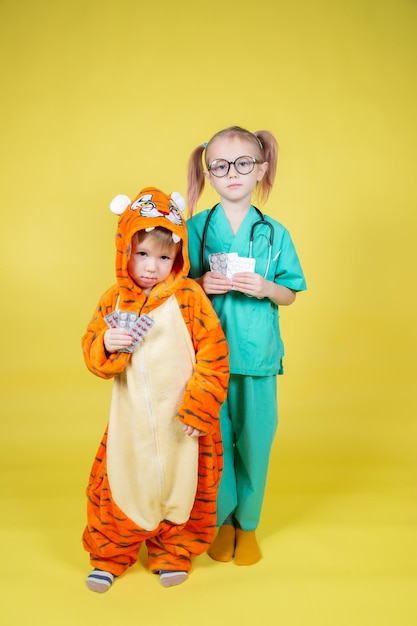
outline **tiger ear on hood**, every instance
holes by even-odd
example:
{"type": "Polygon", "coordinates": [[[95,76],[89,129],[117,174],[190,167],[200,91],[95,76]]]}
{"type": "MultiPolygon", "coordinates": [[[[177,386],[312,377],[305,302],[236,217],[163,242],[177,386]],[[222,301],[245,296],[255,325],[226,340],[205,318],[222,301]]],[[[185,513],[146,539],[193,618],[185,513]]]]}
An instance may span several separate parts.
{"type": "MultiPolygon", "coordinates": [[[[172,191],[170,198],[173,203],[178,210],[178,211],[182,212],[184,211],[186,207],[186,203],[184,198],[181,194],[180,192],[174,191],[173,193],[172,191]]],[[[178,243],[181,239],[179,236],[174,233],[172,233],[172,238],[175,243],[178,243]]]]}
{"type": "Polygon", "coordinates": [[[186,207],[186,203],[184,198],[181,194],[180,192],[175,191],[171,193],[171,199],[179,211],[182,212],[184,211],[186,207]]]}
{"type": "Polygon", "coordinates": [[[119,194],[110,202],[110,211],[117,215],[121,215],[131,203],[131,199],[127,195],[119,194]]]}

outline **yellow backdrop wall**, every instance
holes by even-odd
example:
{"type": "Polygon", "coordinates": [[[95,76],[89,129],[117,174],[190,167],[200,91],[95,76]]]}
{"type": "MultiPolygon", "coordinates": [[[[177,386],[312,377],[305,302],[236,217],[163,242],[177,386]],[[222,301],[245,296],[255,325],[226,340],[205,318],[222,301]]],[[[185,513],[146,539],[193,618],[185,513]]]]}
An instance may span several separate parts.
{"type": "MultiPolygon", "coordinates": [[[[243,624],[253,624],[262,606],[269,624],[412,624],[417,614],[412,588],[416,575],[415,498],[416,442],[416,135],[417,5],[409,0],[296,1],[278,0],[197,3],[192,0],[137,2],[133,0],[4,1],[0,2],[2,227],[0,231],[2,362],[2,453],[4,487],[3,544],[11,547],[3,567],[9,585],[8,624],[21,624],[32,609],[48,623],[86,624],[96,605],[86,604],[83,619],[74,608],[63,617],[69,590],[78,597],[87,563],[79,541],[84,518],[83,492],[91,459],[107,418],[110,384],[94,378],[84,369],[79,342],[100,294],[114,281],[114,236],[116,221],[107,206],[116,193],[134,194],[149,184],[186,193],[186,162],[192,149],[226,126],[236,123],[251,130],[270,129],[281,143],[277,181],[265,211],[289,227],[301,258],[310,289],[281,314],[287,354],[279,390],[281,423],[272,461],[263,525],[265,546],[281,531],[289,533],[279,551],[282,569],[267,575],[263,585],[220,573],[221,589],[211,580],[210,594],[222,594],[224,611],[236,588],[256,589],[256,605],[230,608],[243,624]],[[55,576],[65,580],[48,599],[39,589],[55,576]],[[21,572],[33,552],[36,563],[26,579],[21,572]],[[23,585],[28,597],[27,610],[18,600],[23,585]],[[277,606],[270,581],[277,585],[280,602],[277,606]],[[341,610],[349,598],[351,614],[341,610]],[[40,571],[43,583],[32,587],[40,571]],[[345,583],[336,589],[334,576],[345,583]],[[398,586],[390,596],[392,578],[398,586]]],[[[123,601],[100,618],[103,624],[133,607],[123,601]]],[[[206,189],[199,208],[210,206],[216,198],[206,189]]],[[[173,605],[186,624],[189,618],[176,599],[173,605]]],[[[169,624],[169,612],[154,623],[169,624]]],[[[151,625],[151,608],[143,609],[151,625]]]]}

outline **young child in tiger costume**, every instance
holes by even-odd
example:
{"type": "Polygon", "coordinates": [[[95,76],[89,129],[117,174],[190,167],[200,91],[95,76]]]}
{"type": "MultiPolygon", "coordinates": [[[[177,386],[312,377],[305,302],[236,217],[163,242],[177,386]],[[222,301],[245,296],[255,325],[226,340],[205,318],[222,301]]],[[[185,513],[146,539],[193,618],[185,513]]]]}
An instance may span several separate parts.
{"type": "Polygon", "coordinates": [[[191,558],[204,552],[212,540],[216,522],[216,498],[222,466],[222,450],[218,414],[226,395],[229,374],[227,342],[211,303],[197,283],[188,277],[187,229],[181,213],[185,206],[182,196],[175,191],[170,197],[156,188],[144,188],[132,203],[127,196],[117,196],[109,206],[119,217],[116,238],[116,283],[103,294],[82,340],[84,359],[89,370],[97,376],[114,379],[109,421],[93,464],[87,491],[87,526],[83,535],[84,548],[89,552],[93,569],[86,581],[90,590],[101,593],[107,591],[115,579],[136,562],[142,543],[147,545],[149,567],[165,587],[179,584],[186,580],[191,567],[191,558]]]}

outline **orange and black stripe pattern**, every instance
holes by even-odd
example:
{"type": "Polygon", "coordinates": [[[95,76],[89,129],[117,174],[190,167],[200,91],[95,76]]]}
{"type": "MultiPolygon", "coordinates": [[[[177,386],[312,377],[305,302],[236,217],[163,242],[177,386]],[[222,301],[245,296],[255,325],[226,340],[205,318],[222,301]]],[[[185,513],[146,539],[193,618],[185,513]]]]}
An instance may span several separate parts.
{"type": "Polygon", "coordinates": [[[154,531],[147,531],[139,527],[123,513],[113,500],[106,469],[106,453],[107,429],[93,463],[87,490],[87,501],[88,523],[83,535],[84,548],[90,553],[92,567],[109,571],[117,577],[136,562],[142,543],[145,542],[148,550],[148,564],[151,571],[157,572],[162,569],[189,571],[191,567],[191,559],[205,551],[212,541],[216,520],[216,500],[222,457],[220,437],[214,437],[214,446],[211,441],[212,437],[208,436],[199,438],[199,461],[197,495],[188,521],[182,525],[174,525],[164,519],[154,531]]]}
{"type": "MultiPolygon", "coordinates": [[[[139,527],[121,510],[113,500],[106,467],[107,430],[103,438],[92,467],[87,493],[88,503],[88,523],[83,535],[84,548],[89,552],[92,565],[118,576],[137,560],[140,548],[143,542],[147,544],[149,568],[156,573],[159,569],[188,571],[191,567],[191,558],[204,552],[212,541],[216,520],[216,498],[223,462],[219,420],[220,408],[226,396],[229,372],[227,343],[219,322],[210,302],[197,283],[182,276],[175,285],[174,294],[194,347],[196,357],[195,370],[186,388],[183,399],[177,413],[177,419],[207,434],[199,438],[198,478],[196,495],[189,519],[185,524],[177,525],[163,519],[156,530],[148,531],[139,527]]],[[[124,295],[116,285],[104,294],[83,338],[83,351],[87,366],[95,374],[104,378],[110,378],[119,374],[127,365],[130,354],[106,354],[103,343],[103,336],[107,327],[103,318],[115,305],[120,296],[120,308],[128,308],[122,299],[124,295]]],[[[174,285],[170,284],[164,292],[163,286],[147,299],[136,303],[137,313],[147,313],[172,295],[174,285]]]]}

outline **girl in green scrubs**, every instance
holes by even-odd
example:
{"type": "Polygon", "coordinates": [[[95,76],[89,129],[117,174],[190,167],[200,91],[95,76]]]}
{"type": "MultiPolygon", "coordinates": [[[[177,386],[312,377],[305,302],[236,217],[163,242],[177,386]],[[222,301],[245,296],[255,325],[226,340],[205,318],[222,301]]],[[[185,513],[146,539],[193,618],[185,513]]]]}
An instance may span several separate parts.
{"type": "Polygon", "coordinates": [[[208,552],[213,559],[220,561],[234,560],[237,565],[250,565],[257,562],[261,556],[255,533],[259,523],[266,481],[270,452],[278,422],[276,376],[283,373],[282,362],[284,351],[279,328],[279,306],[292,305],[298,291],[306,289],[304,275],[289,233],[280,223],[263,214],[252,205],[252,194],[256,191],[260,200],[266,200],[272,188],[277,166],[278,145],[274,137],[269,131],[250,132],[239,127],[232,127],[216,133],[208,143],[198,146],[190,156],[188,176],[188,203],[190,218],[187,222],[189,240],[190,274],[210,297],[229,343],[231,373],[228,395],[221,412],[221,425],[224,453],[224,466],[217,503],[218,533],[208,552]],[[211,209],[192,215],[204,187],[205,179],[211,184],[219,195],[219,203],[211,209]],[[201,161],[204,152],[205,169],[201,161]]]}

